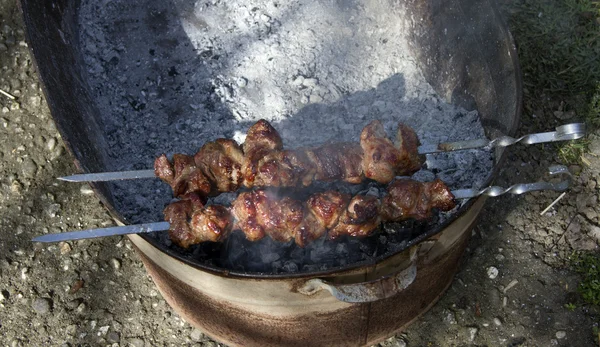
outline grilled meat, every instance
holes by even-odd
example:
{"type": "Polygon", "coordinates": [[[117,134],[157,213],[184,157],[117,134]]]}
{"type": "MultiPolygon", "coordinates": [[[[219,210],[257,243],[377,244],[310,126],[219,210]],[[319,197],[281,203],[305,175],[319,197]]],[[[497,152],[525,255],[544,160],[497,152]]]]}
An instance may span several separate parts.
{"type": "Polygon", "coordinates": [[[241,193],[232,204],[231,208],[214,205],[205,207],[197,196],[193,194],[194,202],[183,200],[170,204],[165,210],[165,219],[171,223],[169,234],[173,242],[185,248],[204,241],[221,241],[229,235],[232,230],[241,230],[248,240],[255,241],[267,236],[282,242],[293,240],[302,247],[327,233],[331,240],[344,235],[355,237],[362,237],[371,234],[383,221],[401,221],[409,219],[425,220],[431,217],[433,209],[448,211],[455,207],[454,198],[447,186],[440,180],[424,183],[408,179],[399,179],[388,186],[388,193],[382,200],[372,196],[358,195],[353,197],[334,191],[329,191],[313,194],[304,202],[286,197],[280,198],[274,191],[263,189],[241,193]]]}
{"type": "Polygon", "coordinates": [[[414,131],[403,124],[399,124],[396,143],[387,138],[382,125],[379,121],[375,121],[366,126],[360,135],[360,143],[333,143],[311,148],[301,148],[293,150],[283,150],[282,140],[276,130],[265,120],[260,120],[249,129],[245,142],[241,147],[231,140],[221,139],[205,144],[193,158],[180,154],[175,155],[171,164],[164,154],[155,160],[155,174],[171,186],[176,197],[193,191],[205,196],[236,190],[241,186],[249,188],[256,187],[282,187],[309,186],[314,180],[323,181],[341,180],[356,184],[367,178],[386,184],[399,175],[409,175],[419,170],[422,162],[418,154],[418,140],[414,131]]]}

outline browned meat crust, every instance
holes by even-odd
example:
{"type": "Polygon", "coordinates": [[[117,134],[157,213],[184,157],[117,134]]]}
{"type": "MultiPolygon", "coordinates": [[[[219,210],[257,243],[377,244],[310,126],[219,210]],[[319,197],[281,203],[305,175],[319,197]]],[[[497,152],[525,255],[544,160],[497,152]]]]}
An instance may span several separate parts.
{"type": "Polygon", "coordinates": [[[375,121],[366,126],[361,134],[360,143],[331,143],[312,148],[301,148],[293,150],[283,150],[282,140],[276,130],[266,120],[260,120],[249,129],[245,143],[241,147],[231,140],[221,139],[205,144],[193,158],[182,154],[175,154],[171,164],[163,154],[155,160],[155,174],[172,187],[176,197],[192,192],[206,196],[236,190],[242,186],[249,188],[256,187],[282,187],[309,186],[314,180],[323,181],[341,180],[355,184],[367,178],[386,184],[399,175],[408,175],[418,171],[422,163],[417,151],[418,141],[416,134],[407,126],[400,123],[395,144],[387,137],[380,122],[375,121]]]}
{"type": "Polygon", "coordinates": [[[173,242],[183,247],[206,241],[218,242],[224,240],[232,230],[241,230],[248,240],[255,241],[267,236],[282,242],[293,240],[302,247],[328,232],[329,238],[334,239],[344,235],[355,237],[363,237],[372,233],[383,221],[425,220],[431,217],[434,209],[448,211],[455,207],[454,198],[446,185],[440,180],[424,183],[408,179],[400,179],[388,186],[388,193],[382,200],[372,196],[358,195],[353,197],[334,191],[329,191],[313,194],[304,202],[286,197],[279,197],[275,191],[263,189],[241,193],[232,204],[230,209],[215,205],[204,207],[199,197],[194,194],[189,195],[194,201],[183,200],[170,204],[165,210],[165,219],[171,223],[170,236],[173,242]]]}

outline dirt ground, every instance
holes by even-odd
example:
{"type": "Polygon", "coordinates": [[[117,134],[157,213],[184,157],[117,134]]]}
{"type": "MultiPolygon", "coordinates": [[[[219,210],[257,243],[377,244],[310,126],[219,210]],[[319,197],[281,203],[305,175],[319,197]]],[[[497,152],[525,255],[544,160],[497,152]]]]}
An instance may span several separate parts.
{"type": "MultiPolygon", "coordinates": [[[[16,101],[0,94],[0,344],[8,346],[214,346],[218,344],[179,318],[164,301],[147,275],[131,245],[124,237],[50,245],[32,244],[29,239],[42,233],[113,225],[112,220],[88,187],[59,182],[54,178],[72,173],[75,169],[51,120],[28,49],[16,4],[13,0],[0,0],[0,89],[16,96],[16,101]]],[[[576,289],[580,277],[566,266],[569,257],[575,250],[596,250],[600,236],[598,198],[600,179],[600,134],[591,137],[591,154],[586,157],[588,165],[569,167],[576,174],[572,189],[547,213],[540,215],[541,211],[560,195],[556,191],[517,196],[506,196],[489,200],[451,287],[438,303],[403,333],[384,342],[382,346],[592,346],[598,345],[597,327],[600,320],[598,308],[583,304],[576,289]],[[494,267],[499,273],[490,277],[494,267]]],[[[506,165],[498,180],[499,185],[538,180],[550,164],[558,162],[556,148],[552,146],[517,147],[510,149],[506,165]]],[[[564,122],[553,114],[525,113],[520,130],[522,134],[546,130],[564,122]]],[[[559,111],[559,100],[549,101],[559,111]]]]}

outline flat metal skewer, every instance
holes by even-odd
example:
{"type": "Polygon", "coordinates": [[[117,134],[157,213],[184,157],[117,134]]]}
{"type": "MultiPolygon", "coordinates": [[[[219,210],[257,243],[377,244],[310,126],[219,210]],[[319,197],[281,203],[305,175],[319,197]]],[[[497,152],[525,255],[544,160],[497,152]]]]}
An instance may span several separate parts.
{"type": "MultiPolygon", "coordinates": [[[[431,154],[456,151],[483,148],[490,149],[496,147],[506,147],[518,143],[529,145],[533,144],[562,141],[579,139],[585,135],[585,123],[572,123],[557,127],[555,132],[550,132],[530,134],[517,138],[505,136],[500,137],[493,140],[483,139],[443,143],[431,145],[423,145],[418,148],[418,154],[431,154]]],[[[153,169],[143,170],[112,172],[79,174],[57,178],[68,182],[94,182],[137,179],[146,178],[156,178],[154,171],[153,169]]]]}
{"type": "MultiPolygon", "coordinates": [[[[494,197],[509,193],[517,195],[529,192],[545,190],[564,191],[570,187],[571,181],[571,175],[566,166],[557,165],[549,167],[549,175],[565,175],[566,179],[558,183],[544,182],[517,184],[504,188],[496,186],[492,186],[482,189],[462,189],[451,191],[456,199],[467,199],[483,195],[494,197]]],[[[34,238],[32,241],[37,242],[56,242],[85,239],[119,235],[147,233],[151,232],[168,230],[170,225],[168,222],[155,222],[142,224],[85,230],[43,235],[34,238]]]]}

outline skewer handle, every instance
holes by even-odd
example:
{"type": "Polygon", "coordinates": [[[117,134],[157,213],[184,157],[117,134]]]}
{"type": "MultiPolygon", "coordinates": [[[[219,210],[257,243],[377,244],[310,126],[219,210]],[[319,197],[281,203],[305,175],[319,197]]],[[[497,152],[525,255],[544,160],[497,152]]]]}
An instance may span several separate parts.
{"type": "Polygon", "coordinates": [[[579,139],[585,135],[586,127],[584,123],[572,123],[556,127],[556,131],[530,134],[517,138],[506,136],[502,136],[492,140],[481,139],[442,143],[435,145],[426,145],[420,146],[418,150],[420,154],[428,154],[457,151],[470,149],[485,148],[489,149],[497,147],[507,147],[519,143],[527,145],[542,143],[563,141],[579,139]]]}
{"type": "Polygon", "coordinates": [[[496,186],[492,186],[482,189],[461,189],[452,191],[452,193],[456,199],[460,199],[471,198],[483,195],[495,197],[508,193],[518,195],[529,192],[545,190],[564,191],[570,188],[572,176],[567,167],[561,165],[557,165],[549,167],[549,175],[564,175],[566,179],[558,183],[543,182],[516,184],[506,188],[496,186]]]}

